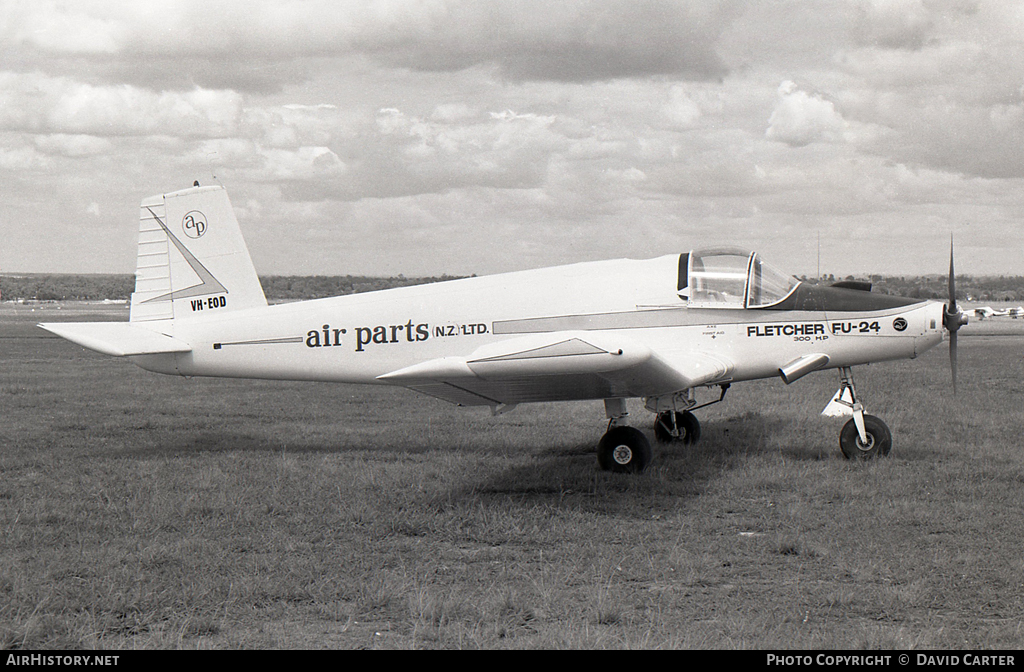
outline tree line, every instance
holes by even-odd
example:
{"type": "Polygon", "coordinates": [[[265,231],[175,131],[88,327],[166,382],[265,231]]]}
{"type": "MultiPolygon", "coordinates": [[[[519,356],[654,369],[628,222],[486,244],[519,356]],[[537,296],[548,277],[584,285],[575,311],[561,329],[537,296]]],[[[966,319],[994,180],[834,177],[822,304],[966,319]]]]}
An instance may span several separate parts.
{"type": "MultiPolygon", "coordinates": [[[[0,274],[0,296],[4,300],[29,300],[48,301],[71,300],[97,301],[104,300],[128,300],[135,287],[134,275],[124,274],[0,274]]],[[[260,280],[268,300],[275,301],[313,299],[457,279],[464,276],[384,277],[346,275],[342,276],[261,276],[260,280]]],[[[800,277],[803,281],[815,284],[831,284],[842,280],[871,282],[873,292],[914,298],[944,300],[948,295],[948,276],[888,276],[874,275],[859,278],[852,275],[840,278],[830,274],[817,278],[800,277]]],[[[1024,301],[1024,276],[958,276],[956,280],[958,298],[982,302],[993,301],[1024,301]]]]}
{"type": "MultiPolygon", "coordinates": [[[[7,301],[14,300],[56,301],[77,300],[82,301],[129,300],[135,286],[135,275],[121,274],[0,274],[0,298],[7,301]]],[[[436,276],[407,278],[403,275],[392,277],[348,276],[261,276],[260,281],[268,300],[305,300],[456,279],[462,276],[436,276]]]]}

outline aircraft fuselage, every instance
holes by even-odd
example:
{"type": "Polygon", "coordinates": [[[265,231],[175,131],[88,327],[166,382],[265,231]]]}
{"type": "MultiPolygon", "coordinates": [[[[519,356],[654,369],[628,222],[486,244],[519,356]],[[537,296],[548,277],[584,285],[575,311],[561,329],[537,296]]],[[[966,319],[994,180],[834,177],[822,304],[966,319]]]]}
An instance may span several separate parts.
{"type": "Polygon", "coordinates": [[[786,310],[688,307],[674,292],[655,289],[672,285],[678,254],[645,261],[619,260],[579,264],[248,309],[216,316],[218,310],[232,300],[230,294],[194,306],[196,317],[174,319],[172,337],[192,344],[192,352],[132,357],[143,368],[167,374],[301,380],[369,384],[385,383],[378,377],[419,362],[470,353],[483,346],[514,338],[558,332],[597,333],[606,341],[621,339],[644,344],[657,352],[705,352],[729,362],[732,368],[721,380],[738,381],[778,376],[780,367],[807,353],[827,354],[829,368],[914,357],[942,341],[942,304],[923,302],[872,310],[786,310]]]}

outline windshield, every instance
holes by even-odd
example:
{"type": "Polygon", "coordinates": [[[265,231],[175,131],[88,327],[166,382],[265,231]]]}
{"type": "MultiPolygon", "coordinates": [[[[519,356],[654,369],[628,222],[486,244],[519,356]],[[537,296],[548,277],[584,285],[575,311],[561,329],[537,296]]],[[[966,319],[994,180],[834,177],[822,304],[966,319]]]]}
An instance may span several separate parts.
{"type": "Polygon", "coordinates": [[[800,282],[795,278],[786,275],[764,262],[754,253],[731,249],[697,250],[690,254],[688,293],[688,305],[696,307],[723,308],[762,308],[778,303],[789,295],[800,282]]]}
{"type": "Polygon", "coordinates": [[[752,265],[750,286],[747,302],[747,308],[766,307],[777,303],[789,296],[799,283],[795,277],[788,275],[761,261],[755,253],[752,265]]]}

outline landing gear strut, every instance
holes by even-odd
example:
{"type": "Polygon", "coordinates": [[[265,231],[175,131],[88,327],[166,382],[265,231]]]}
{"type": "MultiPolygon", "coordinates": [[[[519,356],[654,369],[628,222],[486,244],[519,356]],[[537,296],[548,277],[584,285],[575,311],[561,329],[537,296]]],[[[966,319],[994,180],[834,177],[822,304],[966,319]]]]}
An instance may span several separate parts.
{"type": "Polygon", "coordinates": [[[654,429],[655,436],[660,443],[681,443],[685,445],[695,445],[701,437],[701,427],[699,421],[692,411],[723,401],[730,384],[724,383],[720,385],[721,393],[719,399],[697,405],[693,388],[670,396],[646,398],[645,407],[656,414],[654,429]]]}
{"type": "Polygon", "coordinates": [[[846,423],[840,433],[840,446],[845,459],[868,459],[888,455],[892,446],[892,438],[890,430],[883,421],[875,416],[865,414],[864,409],[857,396],[850,367],[841,367],[840,372],[840,391],[837,402],[852,408],[853,418],[846,423]],[[844,397],[848,390],[850,401],[846,401],[844,397]]]}
{"type": "Polygon", "coordinates": [[[700,440],[701,430],[699,419],[689,411],[682,412],[676,411],[664,411],[658,413],[654,427],[655,436],[659,442],[664,443],[678,442],[687,445],[695,444],[700,440]]]}
{"type": "MultiPolygon", "coordinates": [[[[640,473],[652,460],[653,454],[649,441],[641,431],[624,425],[624,419],[628,414],[625,398],[605,399],[605,409],[609,422],[609,429],[598,443],[598,461],[601,469],[619,472],[640,473]]],[[[697,444],[701,434],[700,423],[691,411],[721,402],[729,388],[729,383],[722,383],[719,399],[697,405],[693,389],[658,397],[645,398],[645,407],[657,415],[653,433],[660,443],[678,442],[687,445],[697,444]]]]}

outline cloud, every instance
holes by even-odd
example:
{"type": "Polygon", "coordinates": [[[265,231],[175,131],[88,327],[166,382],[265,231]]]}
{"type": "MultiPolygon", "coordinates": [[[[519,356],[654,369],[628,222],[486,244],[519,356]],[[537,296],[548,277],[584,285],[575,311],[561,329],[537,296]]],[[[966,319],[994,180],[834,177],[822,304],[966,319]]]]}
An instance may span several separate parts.
{"type": "Polygon", "coordinates": [[[0,171],[33,171],[46,169],[50,164],[48,158],[33,148],[24,146],[11,149],[0,147],[0,171]]]}
{"type": "Polygon", "coordinates": [[[113,147],[110,139],[89,135],[49,134],[35,136],[34,141],[37,148],[46,154],[75,158],[94,156],[108,152],[113,147]]]}
{"type": "MultiPolygon", "coordinates": [[[[5,30],[7,40],[13,43],[28,45],[45,52],[68,53],[84,55],[97,54],[108,54],[116,52],[125,36],[125,26],[112,17],[95,15],[83,10],[77,3],[72,9],[49,2],[35,3],[11,3],[4,12],[4,22],[0,24],[5,30]]],[[[91,10],[100,9],[102,14],[106,14],[93,3],[91,10]]]]}
{"type": "Polygon", "coordinates": [[[896,49],[920,49],[933,31],[935,26],[930,13],[921,0],[865,0],[857,5],[858,15],[854,30],[857,39],[860,44],[896,49]]]}
{"type": "Polygon", "coordinates": [[[702,115],[701,107],[690,98],[683,86],[673,86],[670,93],[670,100],[661,107],[661,113],[670,128],[677,130],[689,130],[696,126],[702,115]]]}
{"type": "Polygon", "coordinates": [[[197,88],[186,92],[156,92],[124,84],[98,86],[61,77],[50,77],[38,74],[17,74],[0,72],[0,130],[19,130],[37,133],[50,133],[97,136],[167,134],[188,137],[208,137],[231,134],[237,126],[241,112],[241,96],[230,90],[215,91],[197,88]]]}
{"type": "Polygon", "coordinates": [[[925,102],[912,118],[898,121],[899,141],[895,146],[874,146],[873,150],[910,162],[975,176],[994,178],[1024,178],[1024,167],[1020,155],[1020,148],[1024,145],[1024,105],[965,106],[938,99],[925,102]]]}
{"type": "Polygon", "coordinates": [[[66,5],[46,1],[9,7],[0,26],[0,40],[50,61],[59,73],[160,88],[232,88],[236,90],[270,92],[312,76],[310,58],[364,56],[390,66],[423,71],[451,72],[477,65],[496,65],[505,78],[516,80],[583,81],[662,75],[698,80],[719,79],[727,71],[715,48],[716,39],[743,5],[735,0],[716,2],[708,0],[581,0],[570,3],[552,3],[545,0],[507,0],[482,3],[475,0],[435,0],[423,3],[382,0],[370,4],[361,0],[289,2],[254,0],[243,5],[189,2],[163,3],[158,7],[136,2],[89,2],[66,5]]]}
{"type": "Polygon", "coordinates": [[[269,175],[272,179],[282,180],[338,179],[346,170],[346,166],[334,152],[326,147],[301,147],[295,150],[272,149],[261,151],[269,175]]]}
{"type": "Polygon", "coordinates": [[[517,0],[498,3],[460,2],[435,3],[428,15],[400,22],[392,37],[374,35],[372,42],[363,39],[373,33],[358,36],[356,44],[383,62],[419,70],[452,71],[484,63],[496,64],[505,77],[515,80],[540,80],[574,82],[657,75],[669,75],[691,79],[716,79],[727,73],[723,62],[714,49],[715,40],[736,12],[737,2],[674,2],[658,0],[618,0],[553,3],[537,0],[517,0]]]}
{"type": "Polygon", "coordinates": [[[369,197],[381,198],[444,192],[454,189],[480,187],[524,189],[543,185],[552,153],[567,147],[566,139],[553,129],[556,117],[507,110],[469,117],[467,107],[453,115],[453,108],[448,106],[425,117],[410,115],[396,108],[381,108],[370,127],[347,138],[338,138],[332,147],[345,162],[347,171],[344,179],[286,185],[284,194],[289,197],[315,200],[326,197],[347,200],[369,197]]]}
{"type": "Polygon", "coordinates": [[[986,41],[972,41],[960,36],[929,44],[916,51],[861,49],[841,53],[837,61],[841,68],[858,79],[857,86],[839,94],[847,123],[868,124],[887,131],[858,144],[865,151],[909,164],[917,164],[969,175],[1004,178],[1024,176],[1018,149],[1024,141],[1024,43],[1006,33],[1024,29],[1024,12],[1015,21],[996,22],[995,17],[981,14],[970,23],[986,26],[986,41]]]}
{"type": "Polygon", "coordinates": [[[777,140],[795,147],[804,146],[814,142],[840,142],[846,129],[846,123],[841,114],[837,112],[832,101],[824,99],[820,94],[812,93],[799,89],[794,82],[787,80],[779,86],[777,103],[769,119],[765,137],[771,140],[777,140]]]}
{"type": "MultiPolygon", "coordinates": [[[[366,247],[351,260],[367,269],[373,248],[431,240],[432,248],[393,253],[396,272],[413,259],[425,270],[472,256],[450,241],[462,226],[482,232],[464,245],[495,245],[475,271],[647,251],[685,245],[708,234],[787,248],[807,239],[800,232],[839,221],[856,230],[894,236],[888,226],[907,215],[906,239],[968,211],[989,213],[993,229],[1024,218],[1019,147],[1024,146],[1024,14],[1017,3],[964,0],[724,0],[576,0],[558,3],[536,0],[261,0],[216,3],[180,0],[161,3],[37,0],[0,3],[0,166],[6,177],[4,211],[57,222],[37,204],[80,213],[95,202],[110,223],[135,207],[135,196],[188,185],[211,169],[251,218],[283,226],[288,216],[327,232],[318,251],[326,259],[347,254],[334,228],[341,221],[367,232],[366,247]]],[[[285,267],[313,270],[303,253],[257,237],[254,243],[285,267]]]]}
{"type": "Polygon", "coordinates": [[[250,139],[232,138],[205,141],[197,145],[184,157],[183,162],[192,165],[226,166],[237,176],[253,182],[268,183],[320,182],[331,183],[341,179],[347,171],[347,167],[334,151],[325,146],[302,146],[287,148],[268,146],[250,139]]]}
{"type": "Polygon", "coordinates": [[[335,105],[299,105],[291,104],[282,106],[262,106],[252,105],[244,108],[241,115],[239,134],[273,147],[291,148],[329,144],[336,135],[347,133],[347,125],[340,117],[335,105]]]}

